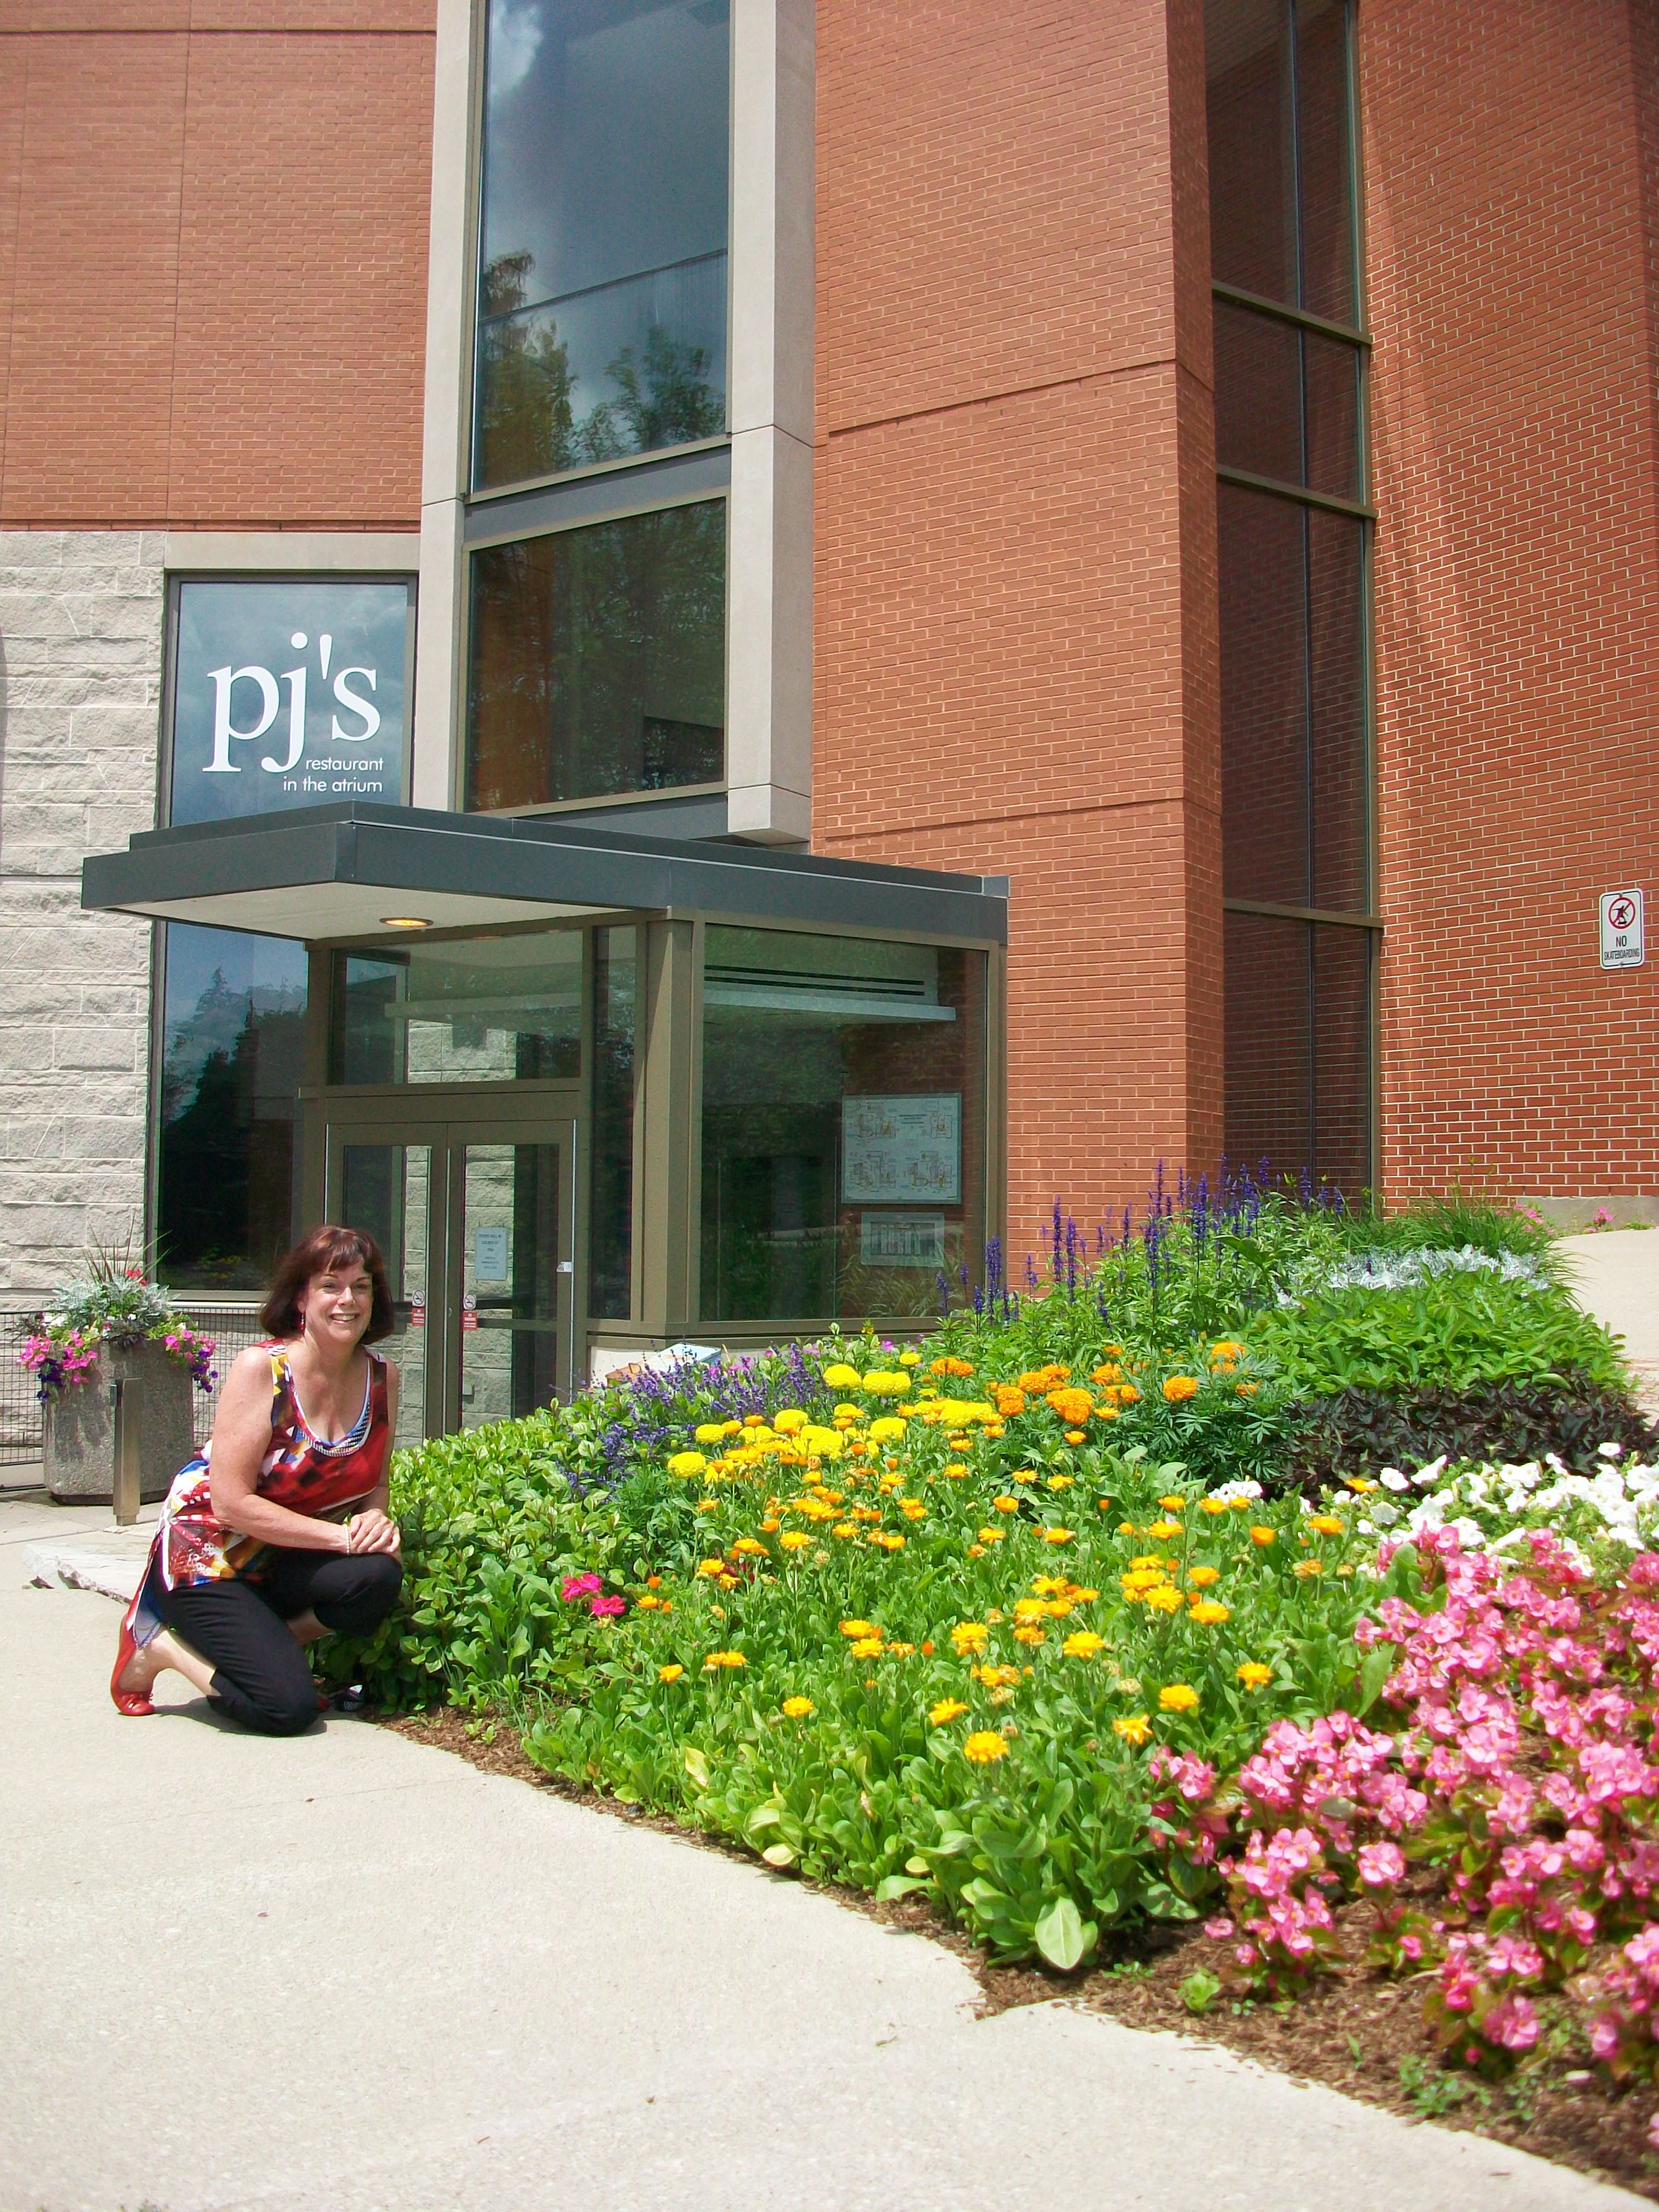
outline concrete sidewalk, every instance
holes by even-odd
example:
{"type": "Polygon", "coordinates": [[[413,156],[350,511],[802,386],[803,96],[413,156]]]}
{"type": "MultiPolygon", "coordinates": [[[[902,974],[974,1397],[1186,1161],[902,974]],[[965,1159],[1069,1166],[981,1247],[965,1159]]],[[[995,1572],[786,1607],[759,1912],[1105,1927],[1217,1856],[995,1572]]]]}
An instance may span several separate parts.
{"type": "Polygon", "coordinates": [[[1582,1234],[1559,1239],[1557,1249],[1567,1263],[1568,1278],[1581,1304],[1607,1327],[1625,1338],[1626,1354],[1637,1376],[1638,1399],[1649,1415],[1659,1415],[1659,1229],[1646,1231],[1624,1230],[1582,1234]]]}
{"type": "Polygon", "coordinates": [[[968,1970],[921,1938],[891,1932],[766,1871],[535,1792],[362,1723],[331,1718],[302,1740],[265,1742],[222,1727],[170,1677],[171,1705],[147,1722],[121,1720],[105,1693],[118,1614],[106,1597],[25,1583],[21,1553],[70,1524],[63,1510],[0,1504],[0,1762],[5,1899],[0,1977],[0,2204],[6,2212],[202,2212],[242,2206],[276,2212],[979,2212],[1157,2206],[1158,2212],[1577,2212],[1639,2202],[1505,2148],[1395,2118],[1172,2037],[1143,2035],[1055,2002],[978,2021],[968,1970]]]}

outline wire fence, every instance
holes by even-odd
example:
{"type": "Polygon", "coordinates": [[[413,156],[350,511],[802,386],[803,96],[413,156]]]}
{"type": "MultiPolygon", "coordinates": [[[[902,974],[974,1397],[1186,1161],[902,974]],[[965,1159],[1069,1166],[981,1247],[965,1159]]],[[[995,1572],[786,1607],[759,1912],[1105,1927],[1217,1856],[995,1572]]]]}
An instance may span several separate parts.
{"type": "MultiPolygon", "coordinates": [[[[33,1310],[0,1314],[0,1466],[26,1465],[40,1460],[43,1448],[42,1408],[33,1376],[21,1364],[20,1355],[33,1320],[33,1310]]],[[[209,1436],[216,1408],[219,1382],[239,1352],[262,1338],[255,1307],[181,1305],[175,1309],[196,1330],[211,1338],[216,1346],[213,1364],[216,1380],[211,1392],[194,1392],[194,1434],[198,1445],[209,1436]]]]}

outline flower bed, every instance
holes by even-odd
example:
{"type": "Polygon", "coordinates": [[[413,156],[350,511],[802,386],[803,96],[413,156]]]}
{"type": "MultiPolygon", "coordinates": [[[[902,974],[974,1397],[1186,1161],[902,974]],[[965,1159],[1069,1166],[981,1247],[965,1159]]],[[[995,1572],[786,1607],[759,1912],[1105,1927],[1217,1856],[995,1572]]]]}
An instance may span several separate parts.
{"type": "MultiPolygon", "coordinates": [[[[1312,2001],[1344,1972],[1426,1994],[1439,2063],[1480,2093],[1573,2072],[1607,2086],[1653,2075],[1659,1942],[1646,1917],[1659,1870],[1659,1766],[1649,1762],[1659,1626],[1659,1469],[1616,1441],[1522,1464],[1449,1462],[1348,1472],[1314,1499],[1272,1481],[1299,1316],[1342,1300],[1454,1299],[1460,1389],[1548,1391],[1574,1373],[1628,1412],[1615,1348],[1555,1290],[1547,1266],[1419,1266],[1401,1243],[1381,1290],[1330,1278],[1353,1254],[1314,1208],[1297,1228],[1262,1209],[1264,1247],[1218,1253],[1215,1217],[1117,1245],[1048,1291],[955,1313],[925,1351],[862,1341],[678,1370],[400,1459],[394,1494],[406,1528],[410,1612],[352,1659],[383,1702],[493,1710],[544,1770],[743,1844],[772,1866],[947,1915],[995,1958],[1096,1972],[1151,1929],[1186,1927],[1182,2001],[1206,2016],[1312,2001]],[[1226,1292],[1231,1327],[1181,1334],[1226,1292]]],[[[1410,1352],[1389,1370],[1372,1309],[1353,1322],[1378,1381],[1422,1387],[1418,1323],[1395,1332],[1410,1352]]]]}

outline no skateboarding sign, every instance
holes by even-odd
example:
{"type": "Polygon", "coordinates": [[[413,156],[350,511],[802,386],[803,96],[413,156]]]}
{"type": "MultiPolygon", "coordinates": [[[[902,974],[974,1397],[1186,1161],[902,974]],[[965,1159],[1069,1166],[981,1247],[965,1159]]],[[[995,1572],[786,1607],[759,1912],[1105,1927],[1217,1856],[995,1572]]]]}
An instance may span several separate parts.
{"type": "Polygon", "coordinates": [[[1600,964],[1604,969],[1635,968],[1644,964],[1644,902],[1643,890],[1637,889],[1602,894],[1600,900],[1600,964]]]}

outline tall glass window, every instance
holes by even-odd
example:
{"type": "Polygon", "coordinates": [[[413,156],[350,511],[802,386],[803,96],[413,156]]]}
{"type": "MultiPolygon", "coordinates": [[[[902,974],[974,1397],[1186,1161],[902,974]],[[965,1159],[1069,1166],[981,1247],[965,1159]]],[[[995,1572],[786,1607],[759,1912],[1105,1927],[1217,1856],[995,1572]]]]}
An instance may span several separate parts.
{"type": "Polygon", "coordinates": [[[730,48],[727,0],[489,0],[487,19],[474,453],[474,488],[489,489],[718,435],[725,428],[730,48]]]}
{"type": "Polygon", "coordinates": [[[1360,322],[1351,83],[1351,0],[1206,0],[1215,354],[1226,972],[1226,1149],[1233,1159],[1358,1190],[1371,1183],[1372,1001],[1377,930],[1372,913],[1368,574],[1371,520],[1365,433],[1367,341],[1360,322]]]}
{"type": "Polygon", "coordinates": [[[157,1265],[173,1288],[204,1294],[264,1290],[275,1261],[295,1236],[296,1099],[302,1073],[307,999],[305,947],[288,940],[204,927],[174,926],[166,937],[156,1224],[157,1265]]]}
{"type": "Polygon", "coordinates": [[[711,926],[705,939],[702,1176],[702,1316],[708,1322],[922,1315],[937,1310],[939,1275],[978,1277],[984,1230],[984,955],[947,948],[711,926]]]}
{"type": "Polygon", "coordinates": [[[632,926],[599,929],[595,933],[592,1165],[588,1310],[594,1318],[626,1320],[631,1310],[634,1118],[636,1079],[637,932],[632,926]]]}
{"type": "Polygon", "coordinates": [[[724,772],[726,503],[714,499],[487,548],[472,556],[466,805],[477,809],[501,809],[720,782],[724,772]]]}

